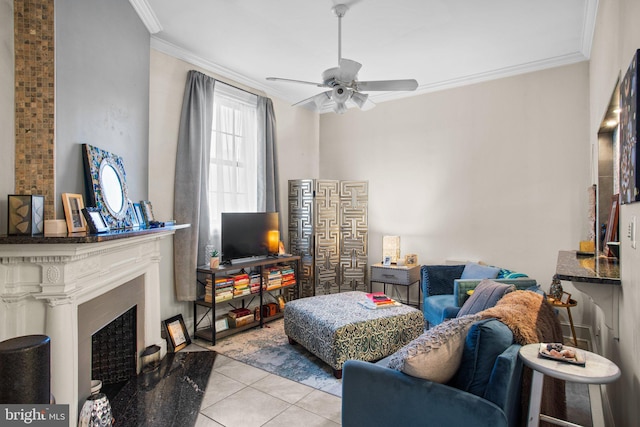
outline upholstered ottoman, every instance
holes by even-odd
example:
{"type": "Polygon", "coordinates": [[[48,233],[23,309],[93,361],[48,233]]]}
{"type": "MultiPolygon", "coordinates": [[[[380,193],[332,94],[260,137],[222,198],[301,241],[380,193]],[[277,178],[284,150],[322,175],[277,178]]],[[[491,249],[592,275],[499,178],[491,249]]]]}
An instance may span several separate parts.
{"type": "Polygon", "coordinates": [[[335,378],[341,378],[343,365],[346,360],[353,359],[367,361],[376,361],[391,354],[420,335],[424,328],[424,318],[421,311],[405,305],[374,309],[367,309],[357,302],[367,300],[366,294],[362,292],[347,292],[343,293],[304,298],[287,302],[284,312],[284,329],[290,343],[298,343],[332,367],[335,378]]]}

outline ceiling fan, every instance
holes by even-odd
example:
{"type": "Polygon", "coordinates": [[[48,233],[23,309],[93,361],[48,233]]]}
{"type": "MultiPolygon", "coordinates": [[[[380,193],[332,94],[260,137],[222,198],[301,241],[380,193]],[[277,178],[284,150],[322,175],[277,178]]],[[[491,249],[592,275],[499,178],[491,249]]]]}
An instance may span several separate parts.
{"type": "Polygon", "coordinates": [[[368,98],[368,94],[361,93],[361,91],[414,91],[418,85],[417,81],[413,79],[397,80],[357,81],[357,73],[363,65],[355,61],[342,57],[341,48],[341,22],[349,7],[345,4],[337,4],[331,9],[338,18],[338,67],[329,68],[322,73],[322,83],[274,77],[267,77],[267,80],[307,84],[331,89],[299,102],[293,105],[313,104],[318,111],[333,102],[333,110],[340,115],[347,110],[347,102],[351,102],[363,110],[371,109],[376,105],[368,98]]]}

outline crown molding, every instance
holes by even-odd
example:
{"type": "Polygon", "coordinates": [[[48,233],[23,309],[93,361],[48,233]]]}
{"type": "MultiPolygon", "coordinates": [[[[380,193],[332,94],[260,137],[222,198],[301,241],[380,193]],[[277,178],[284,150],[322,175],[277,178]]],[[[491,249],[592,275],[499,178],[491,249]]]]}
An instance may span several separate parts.
{"type": "Polygon", "coordinates": [[[163,28],[160,23],[155,13],[149,4],[147,0],[128,0],[146,27],[150,34],[155,34],[163,30],[163,28]]]}
{"type": "MultiPolygon", "coordinates": [[[[390,92],[375,94],[370,94],[369,99],[375,103],[385,102],[448,89],[489,81],[542,70],[582,62],[588,60],[587,56],[581,52],[574,52],[569,54],[498,69],[421,85],[415,91],[405,92],[390,92]]],[[[276,97],[293,104],[297,102],[283,92],[277,91],[262,82],[256,80],[205,59],[171,43],[151,35],[151,48],[209,71],[232,81],[262,92],[267,95],[276,97]]],[[[326,105],[318,111],[304,104],[303,108],[307,108],[322,114],[334,111],[331,107],[326,105]]]]}
{"type": "Polygon", "coordinates": [[[581,52],[574,52],[569,54],[537,61],[502,68],[485,72],[435,82],[419,86],[416,91],[410,92],[391,92],[370,96],[371,100],[377,103],[433,92],[474,84],[543,70],[572,64],[582,62],[589,59],[581,52]]]}
{"type": "Polygon", "coordinates": [[[224,67],[205,59],[171,43],[151,35],[151,48],[204,69],[220,76],[259,92],[282,99],[291,103],[296,102],[288,98],[284,93],[275,90],[262,82],[255,80],[228,68],[224,67]]]}
{"type": "Polygon", "coordinates": [[[588,0],[585,2],[584,13],[584,18],[583,20],[584,24],[582,36],[582,52],[587,59],[590,59],[590,55],[594,36],[596,23],[599,0],[588,0]]]}

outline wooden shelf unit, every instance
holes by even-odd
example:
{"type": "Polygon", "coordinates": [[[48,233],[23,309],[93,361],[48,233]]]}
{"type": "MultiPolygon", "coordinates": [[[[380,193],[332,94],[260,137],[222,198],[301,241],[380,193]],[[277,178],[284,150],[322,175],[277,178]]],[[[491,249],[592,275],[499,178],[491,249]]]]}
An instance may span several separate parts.
{"type": "Polygon", "coordinates": [[[208,266],[201,266],[197,268],[198,299],[194,303],[194,336],[208,341],[215,345],[217,339],[232,335],[256,327],[261,327],[267,323],[282,317],[283,313],[279,312],[272,316],[265,318],[261,315],[259,320],[234,328],[230,328],[217,332],[215,327],[216,317],[216,305],[227,304],[233,308],[248,307],[257,299],[260,307],[266,302],[265,297],[276,291],[281,294],[284,289],[294,288],[294,298],[300,298],[300,277],[300,256],[279,256],[235,263],[230,265],[222,265],[218,268],[212,269],[208,266]],[[216,276],[225,276],[242,271],[248,272],[257,271],[260,275],[260,283],[259,292],[235,297],[215,303],[215,284],[216,276]],[[290,285],[282,286],[270,290],[264,289],[264,283],[263,268],[275,266],[280,264],[287,264],[293,267],[295,278],[295,283],[290,285]],[[213,284],[213,302],[204,302],[204,288],[209,277],[213,284]],[[202,321],[206,319],[209,314],[211,318],[211,324],[205,327],[199,327],[202,321]],[[197,312],[199,307],[201,313],[197,312]]]}

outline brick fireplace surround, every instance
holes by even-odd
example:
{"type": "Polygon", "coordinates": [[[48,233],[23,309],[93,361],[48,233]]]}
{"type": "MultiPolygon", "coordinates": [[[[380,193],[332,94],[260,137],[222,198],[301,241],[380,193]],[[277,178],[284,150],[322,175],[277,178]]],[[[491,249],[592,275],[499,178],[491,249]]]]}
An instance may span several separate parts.
{"type": "Polygon", "coordinates": [[[0,236],[0,341],[22,335],[45,334],[51,338],[51,391],[58,403],[70,405],[71,426],[75,423],[79,409],[90,392],[91,366],[91,335],[132,307],[137,305],[137,352],[138,356],[147,346],[155,344],[161,346],[163,356],[166,352],[166,343],[161,336],[160,287],[160,240],[171,237],[175,229],[154,229],[142,231],[124,232],[110,236],[62,237],[34,237],[0,236]]]}

